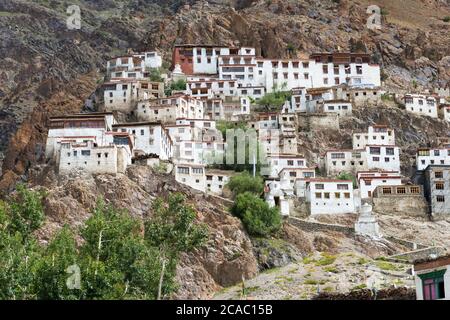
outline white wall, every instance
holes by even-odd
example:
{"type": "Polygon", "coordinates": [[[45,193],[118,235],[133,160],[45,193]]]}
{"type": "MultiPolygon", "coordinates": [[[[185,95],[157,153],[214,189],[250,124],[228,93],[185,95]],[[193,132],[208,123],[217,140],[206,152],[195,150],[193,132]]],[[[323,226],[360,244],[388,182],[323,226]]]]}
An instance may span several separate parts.
{"type": "Polygon", "coordinates": [[[438,118],[437,105],[437,100],[433,97],[428,97],[424,95],[405,95],[404,100],[405,98],[405,107],[407,111],[417,114],[422,115],[426,115],[434,118],[438,118]]]}
{"type": "Polygon", "coordinates": [[[312,180],[307,188],[307,200],[310,204],[311,215],[318,214],[334,214],[355,213],[355,208],[353,194],[353,186],[351,181],[337,180],[328,182],[325,180],[312,180]],[[341,189],[341,186],[348,188],[346,189],[341,189]],[[323,189],[317,188],[322,185],[323,189]],[[328,193],[329,198],[325,198],[328,193]]]}
{"type": "Polygon", "coordinates": [[[425,170],[427,166],[431,164],[440,165],[450,165],[450,149],[444,149],[429,149],[419,150],[416,158],[416,162],[417,170],[425,170]]]}

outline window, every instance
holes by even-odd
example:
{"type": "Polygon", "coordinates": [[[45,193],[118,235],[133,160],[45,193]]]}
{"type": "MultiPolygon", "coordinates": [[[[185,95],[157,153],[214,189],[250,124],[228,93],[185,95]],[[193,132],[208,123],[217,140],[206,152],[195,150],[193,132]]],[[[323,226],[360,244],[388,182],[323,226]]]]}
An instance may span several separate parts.
{"type": "Polygon", "coordinates": [[[330,193],[329,192],[325,192],[324,194],[324,198],[326,199],[330,199],[330,193]]]}
{"type": "Polygon", "coordinates": [[[386,148],[386,154],[389,155],[394,155],[394,148],[386,148]]]}
{"type": "Polygon", "coordinates": [[[419,194],[420,192],[420,188],[418,187],[411,187],[410,189],[410,193],[413,194],[419,194]]]}
{"type": "Polygon", "coordinates": [[[345,158],[345,154],[343,153],[332,153],[331,155],[331,159],[343,159],[345,158]]]}
{"type": "Polygon", "coordinates": [[[140,132],[141,136],[144,135],[144,129],[141,129],[140,132]]]}
{"type": "Polygon", "coordinates": [[[382,189],[382,193],[385,194],[391,194],[392,192],[391,188],[389,187],[383,187],[382,189]]]}
{"type": "Polygon", "coordinates": [[[315,192],[315,197],[321,199],[322,197],[322,193],[318,192],[316,194],[315,192]]]}
{"type": "Polygon", "coordinates": [[[341,194],[339,192],[335,192],[335,197],[336,199],[340,199],[341,198],[341,194]]]}
{"type": "Polygon", "coordinates": [[[442,195],[437,195],[436,197],[436,201],[439,202],[443,202],[441,203],[445,202],[445,197],[442,195]]]}
{"type": "Polygon", "coordinates": [[[348,184],[337,184],[337,189],[340,190],[348,190],[349,188],[348,189],[348,184]]]}
{"type": "Polygon", "coordinates": [[[397,187],[397,194],[405,194],[406,192],[406,188],[404,187],[397,187]]]}
{"type": "Polygon", "coordinates": [[[445,292],[444,279],[443,277],[446,270],[440,270],[425,274],[419,275],[422,281],[423,291],[423,300],[432,300],[441,299],[445,298],[445,292]]]}
{"type": "Polygon", "coordinates": [[[434,173],[436,179],[437,178],[443,178],[443,172],[442,171],[438,171],[434,173]]]}
{"type": "Polygon", "coordinates": [[[436,190],[444,190],[444,183],[442,182],[436,182],[435,185],[436,190]]]}
{"type": "Polygon", "coordinates": [[[193,168],[192,170],[193,174],[202,174],[203,172],[203,168],[193,168]]]}
{"type": "Polygon", "coordinates": [[[101,153],[97,153],[97,157],[100,158],[101,158],[101,153]]]}
{"type": "Polygon", "coordinates": [[[90,150],[82,150],[81,153],[83,156],[90,156],[90,150]]]}
{"type": "Polygon", "coordinates": [[[294,161],[292,160],[288,160],[287,163],[288,166],[293,166],[294,165],[294,161]]]}
{"type": "Polygon", "coordinates": [[[324,188],[324,184],[317,184],[315,185],[316,189],[321,190],[325,189],[324,188]]]}
{"type": "Polygon", "coordinates": [[[345,191],[344,196],[346,199],[350,199],[350,193],[346,192],[345,191]]]}
{"type": "Polygon", "coordinates": [[[334,70],[334,74],[337,75],[339,75],[339,66],[338,65],[334,65],[333,70],[334,70]]]}
{"type": "Polygon", "coordinates": [[[185,174],[189,174],[189,167],[178,167],[178,173],[185,174]]]}

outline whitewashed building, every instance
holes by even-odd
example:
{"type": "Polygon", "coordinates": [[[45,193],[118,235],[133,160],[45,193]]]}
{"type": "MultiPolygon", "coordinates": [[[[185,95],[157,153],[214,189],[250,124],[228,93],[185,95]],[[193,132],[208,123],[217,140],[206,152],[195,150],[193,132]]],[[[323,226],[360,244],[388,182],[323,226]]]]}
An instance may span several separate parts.
{"type": "Polygon", "coordinates": [[[215,169],[206,169],[205,192],[221,196],[226,185],[229,181],[231,177],[235,175],[234,171],[221,170],[215,169]]]}
{"type": "Polygon", "coordinates": [[[342,172],[356,173],[358,171],[365,171],[374,169],[378,169],[388,171],[400,171],[400,148],[393,145],[366,145],[365,148],[348,150],[330,150],[326,151],[324,159],[325,163],[324,163],[327,175],[337,175],[342,172]]]}
{"type": "Polygon", "coordinates": [[[49,128],[47,137],[45,154],[47,159],[54,159],[61,146],[61,142],[84,143],[92,141],[99,145],[105,145],[109,141],[106,136],[106,132],[111,131],[116,121],[114,114],[111,112],[102,113],[101,111],[96,113],[87,113],[67,115],[65,116],[51,117],[48,124],[49,128]]]}
{"type": "Polygon", "coordinates": [[[367,166],[367,170],[379,169],[387,171],[400,171],[400,148],[394,145],[366,145],[367,166]]]}
{"type": "Polygon", "coordinates": [[[450,104],[442,104],[440,105],[439,106],[438,113],[440,118],[446,121],[450,122],[450,104]]]}
{"type": "Polygon", "coordinates": [[[268,154],[267,157],[268,164],[270,168],[270,177],[279,177],[280,172],[284,169],[305,168],[303,169],[307,169],[306,160],[302,155],[276,154],[268,154]]]}
{"type": "Polygon", "coordinates": [[[408,94],[404,96],[405,106],[406,110],[413,113],[420,115],[426,115],[434,118],[438,118],[438,100],[433,96],[429,96],[417,94],[408,94]]]}
{"type": "Polygon", "coordinates": [[[134,112],[140,121],[148,121],[152,122],[156,121],[160,121],[165,124],[174,124],[178,118],[185,118],[204,119],[204,102],[200,99],[182,95],[178,95],[170,97],[154,100],[139,101],[134,112]]]}
{"type": "Polygon", "coordinates": [[[205,181],[206,183],[205,166],[203,165],[190,163],[186,164],[179,163],[175,165],[175,177],[176,181],[189,186],[190,187],[199,191],[205,192],[205,181]]]}
{"type": "Polygon", "coordinates": [[[335,149],[326,151],[324,158],[324,164],[327,176],[332,176],[337,175],[342,172],[356,173],[358,171],[367,170],[367,155],[365,149],[345,149],[341,150],[335,149]]]}
{"type": "Polygon", "coordinates": [[[344,100],[325,100],[320,106],[319,104],[318,112],[327,113],[335,113],[339,115],[340,116],[351,116],[352,114],[352,103],[348,101],[344,100]]]}
{"type": "Polygon", "coordinates": [[[420,171],[424,170],[430,165],[450,165],[450,148],[438,148],[434,149],[426,148],[421,148],[417,150],[416,161],[416,169],[420,171]]]}
{"type": "Polygon", "coordinates": [[[364,148],[368,145],[395,145],[395,131],[387,126],[385,125],[374,125],[369,127],[367,133],[353,133],[353,149],[359,149],[364,148]]]}
{"type": "Polygon", "coordinates": [[[133,152],[134,156],[143,155],[157,155],[162,160],[167,160],[172,158],[173,148],[173,144],[168,131],[160,122],[136,122],[132,123],[113,124],[113,130],[119,132],[126,132],[134,136],[134,147],[133,152]]]}
{"type": "Polygon", "coordinates": [[[357,172],[357,179],[360,191],[360,195],[361,199],[372,198],[373,194],[375,190],[378,186],[396,186],[402,185],[402,177],[398,171],[390,171],[373,170],[369,171],[363,171],[357,172]]]}
{"type": "Polygon", "coordinates": [[[310,206],[310,211],[311,215],[320,214],[338,214],[355,213],[355,207],[353,193],[353,181],[342,180],[322,179],[317,178],[315,179],[308,179],[306,182],[307,185],[306,190],[306,199],[310,206]]]}
{"type": "Polygon", "coordinates": [[[73,172],[80,171],[93,174],[106,174],[125,173],[127,166],[131,164],[132,160],[132,153],[133,147],[132,138],[127,134],[110,132],[106,135],[109,137],[110,143],[103,145],[98,145],[92,141],[78,143],[66,142],[62,141],[59,153],[58,169],[60,174],[67,174],[73,172]]]}

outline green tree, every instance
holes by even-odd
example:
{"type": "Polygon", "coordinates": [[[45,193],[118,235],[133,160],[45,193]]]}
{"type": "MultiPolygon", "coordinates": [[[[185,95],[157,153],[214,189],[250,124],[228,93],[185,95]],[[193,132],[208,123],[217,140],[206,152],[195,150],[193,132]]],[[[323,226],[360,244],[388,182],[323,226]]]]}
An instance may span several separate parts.
{"type": "Polygon", "coordinates": [[[356,177],[350,173],[346,172],[341,172],[336,178],[336,179],[341,180],[347,180],[352,181],[354,187],[355,187],[356,189],[357,185],[356,177]]]}
{"type": "Polygon", "coordinates": [[[157,82],[162,82],[164,81],[161,75],[161,72],[159,68],[154,68],[150,69],[150,77],[149,75],[150,81],[157,82]]]}
{"type": "Polygon", "coordinates": [[[186,90],[186,80],[182,79],[180,79],[178,80],[170,83],[170,84],[168,88],[166,88],[165,92],[166,96],[168,96],[172,95],[172,92],[175,91],[186,90]]]}
{"type": "Polygon", "coordinates": [[[100,200],[91,218],[87,220],[81,233],[84,243],[80,250],[84,277],[83,284],[83,299],[97,299],[101,298],[114,299],[120,299],[129,297],[150,298],[156,298],[157,280],[155,276],[159,273],[160,265],[154,261],[158,261],[158,250],[146,242],[143,235],[143,226],[139,220],[130,216],[126,211],[118,210],[111,206],[107,206],[100,200]]]}
{"type": "Polygon", "coordinates": [[[145,237],[151,245],[159,248],[159,258],[162,265],[158,287],[157,300],[161,299],[164,295],[163,285],[168,282],[172,284],[175,271],[176,262],[182,252],[190,251],[203,245],[207,238],[207,230],[205,225],[194,223],[196,216],[194,209],[190,206],[186,205],[184,196],[179,193],[169,195],[167,202],[163,199],[159,198],[154,202],[153,211],[153,217],[145,222],[145,237]]]}
{"type": "Polygon", "coordinates": [[[10,212],[10,207],[8,203],[0,201],[0,300],[33,299],[35,296],[33,292],[33,287],[34,275],[33,270],[40,253],[39,247],[32,237],[28,241],[24,241],[24,238],[20,231],[13,230],[10,212]]]}
{"type": "Polygon", "coordinates": [[[43,224],[44,218],[44,212],[42,202],[44,196],[44,192],[28,190],[22,183],[17,186],[17,195],[13,198],[11,200],[9,204],[5,209],[9,212],[11,219],[10,228],[14,231],[20,232],[26,239],[31,233],[39,228],[43,224]]]}
{"type": "Polygon", "coordinates": [[[279,109],[285,102],[290,100],[292,95],[291,91],[286,90],[286,83],[283,83],[282,87],[279,90],[275,85],[272,92],[266,93],[263,97],[256,101],[256,104],[263,108],[267,111],[278,111],[279,109]]]}
{"type": "Polygon", "coordinates": [[[266,237],[278,231],[281,225],[281,215],[276,207],[270,208],[266,202],[251,192],[245,192],[237,196],[235,202],[231,210],[232,214],[240,218],[249,234],[255,236],[261,236],[266,237]]]}
{"type": "Polygon", "coordinates": [[[69,228],[66,226],[61,229],[49,244],[43,251],[42,256],[36,264],[35,272],[36,276],[34,283],[34,289],[38,299],[53,300],[61,300],[78,299],[80,296],[80,291],[68,287],[66,281],[69,275],[66,271],[69,266],[77,264],[79,259],[74,235],[69,228]]]}
{"type": "Polygon", "coordinates": [[[235,197],[240,194],[246,192],[250,192],[256,195],[261,195],[264,190],[264,182],[261,176],[257,176],[253,177],[246,170],[238,175],[231,177],[227,185],[227,186],[233,193],[235,197]]]}

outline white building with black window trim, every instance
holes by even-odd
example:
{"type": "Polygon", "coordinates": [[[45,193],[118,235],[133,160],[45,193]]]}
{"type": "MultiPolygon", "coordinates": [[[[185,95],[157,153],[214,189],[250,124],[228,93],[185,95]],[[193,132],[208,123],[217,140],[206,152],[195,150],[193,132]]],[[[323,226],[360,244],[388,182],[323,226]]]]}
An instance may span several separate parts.
{"type": "Polygon", "coordinates": [[[445,148],[422,148],[418,149],[416,157],[416,169],[419,171],[425,170],[429,165],[450,165],[450,148],[443,147],[445,148]]]}
{"type": "Polygon", "coordinates": [[[106,174],[125,173],[126,169],[132,162],[133,138],[127,133],[108,132],[107,135],[109,142],[103,145],[99,145],[92,141],[77,143],[62,141],[58,159],[58,168],[60,174],[68,174],[77,171],[94,174],[106,174]]]}
{"type": "Polygon", "coordinates": [[[346,180],[326,179],[317,178],[313,179],[305,179],[306,187],[306,200],[309,205],[311,215],[320,214],[340,214],[355,213],[355,207],[353,191],[353,182],[350,180],[346,180]]]}
{"type": "Polygon", "coordinates": [[[353,133],[353,148],[356,149],[364,148],[368,145],[395,145],[395,131],[387,126],[385,125],[373,125],[369,127],[367,132],[361,132],[353,133]]]}
{"type": "Polygon", "coordinates": [[[417,94],[408,94],[404,96],[405,107],[408,112],[414,113],[420,115],[426,115],[434,118],[438,118],[438,100],[436,97],[417,94]]]}
{"type": "Polygon", "coordinates": [[[157,155],[162,160],[168,160],[172,158],[173,152],[173,143],[168,130],[159,122],[131,122],[129,123],[113,124],[113,130],[119,132],[126,132],[134,136],[135,145],[133,151],[134,156],[143,155],[157,155]]]}

